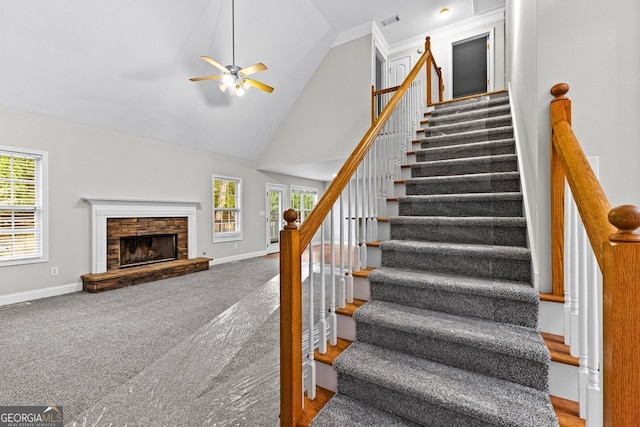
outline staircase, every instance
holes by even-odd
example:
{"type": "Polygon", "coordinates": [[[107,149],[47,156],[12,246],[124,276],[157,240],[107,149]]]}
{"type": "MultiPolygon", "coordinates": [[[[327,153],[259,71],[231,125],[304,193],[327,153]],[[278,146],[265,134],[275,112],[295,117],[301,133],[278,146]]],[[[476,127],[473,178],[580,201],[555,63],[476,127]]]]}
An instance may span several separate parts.
{"type": "Polygon", "coordinates": [[[507,92],[438,105],[433,111],[409,178],[405,181],[406,195],[398,198],[398,216],[389,217],[390,239],[380,242],[381,266],[368,274],[371,299],[355,312],[356,340],[334,361],[338,392],[311,422],[315,426],[558,426],[548,393],[549,351],[537,330],[538,293],[531,285],[531,257],[526,245],[526,228],[507,92]]]}

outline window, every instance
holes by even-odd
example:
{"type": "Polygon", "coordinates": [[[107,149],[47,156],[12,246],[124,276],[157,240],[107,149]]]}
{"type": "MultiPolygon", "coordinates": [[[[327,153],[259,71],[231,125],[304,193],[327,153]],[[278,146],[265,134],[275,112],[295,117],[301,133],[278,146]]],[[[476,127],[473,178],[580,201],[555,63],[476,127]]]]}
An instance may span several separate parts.
{"type": "Polygon", "coordinates": [[[214,176],[213,179],[213,242],[236,240],[242,240],[241,217],[241,179],[228,177],[214,176]]]}
{"type": "Polygon", "coordinates": [[[46,165],[47,153],[0,146],[0,266],[34,262],[46,261],[47,252],[45,243],[46,229],[46,193],[45,189],[46,165]]]}
{"type": "Polygon", "coordinates": [[[317,200],[318,190],[314,188],[300,187],[292,185],[290,195],[291,205],[291,209],[294,209],[298,213],[298,218],[296,224],[300,225],[308,217],[315,205],[317,200]]]}

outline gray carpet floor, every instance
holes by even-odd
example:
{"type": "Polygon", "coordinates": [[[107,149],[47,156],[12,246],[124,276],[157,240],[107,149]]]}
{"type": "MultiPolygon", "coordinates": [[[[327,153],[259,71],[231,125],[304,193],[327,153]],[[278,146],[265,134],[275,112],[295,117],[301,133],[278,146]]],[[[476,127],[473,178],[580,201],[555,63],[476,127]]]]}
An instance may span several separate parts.
{"type": "Polygon", "coordinates": [[[229,426],[234,425],[276,426],[278,418],[278,283],[270,280],[278,274],[278,257],[262,257],[213,267],[209,270],[185,276],[96,294],[78,293],[34,301],[27,305],[0,310],[0,367],[3,373],[0,385],[0,405],[63,405],[66,425],[90,426],[203,425],[229,426]]]}

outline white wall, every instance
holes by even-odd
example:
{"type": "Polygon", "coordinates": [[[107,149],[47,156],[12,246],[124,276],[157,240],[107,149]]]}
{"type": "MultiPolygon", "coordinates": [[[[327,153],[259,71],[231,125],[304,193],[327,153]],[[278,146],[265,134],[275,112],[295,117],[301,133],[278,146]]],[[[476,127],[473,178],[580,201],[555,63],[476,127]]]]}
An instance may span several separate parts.
{"type": "Polygon", "coordinates": [[[518,107],[514,113],[522,127],[518,137],[526,139],[528,161],[537,171],[526,173],[535,194],[537,235],[541,278],[541,290],[550,289],[550,257],[549,157],[550,141],[549,119],[550,87],[559,82],[566,82],[572,87],[568,95],[572,101],[573,127],[587,156],[597,156],[600,160],[600,180],[612,206],[623,204],[640,205],[640,169],[637,165],[640,154],[640,81],[640,36],[637,29],[637,19],[640,15],[640,3],[634,0],[618,0],[603,4],[595,1],[567,0],[539,0],[535,2],[507,0],[507,51],[508,75],[518,107]]]}
{"type": "Polygon", "coordinates": [[[530,246],[534,252],[534,275],[542,292],[548,292],[552,289],[549,279],[550,260],[548,250],[541,252],[538,247],[549,248],[548,217],[545,210],[540,210],[538,176],[539,166],[537,117],[538,105],[537,80],[537,47],[536,24],[536,2],[516,1],[507,3],[506,26],[506,69],[510,86],[513,105],[512,116],[523,168],[520,172],[526,185],[525,203],[527,204],[528,221],[532,227],[533,234],[530,246]],[[540,270],[545,272],[544,277],[540,277],[540,270]],[[547,225],[541,226],[541,221],[547,225]]]}
{"type": "Polygon", "coordinates": [[[336,162],[336,172],[363,136],[370,125],[370,112],[372,61],[372,36],[369,34],[331,49],[281,125],[273,139],[258,161],[258,167],[262,170],[291,170],[292,165],[304,165],[308,163],[321,163],[336,162]]]}
{"type": "Polygon", "coordinates": [[[259,211],[265,211],[265,183],[294,184],[318,188],[321,193],[325,185],[321,182],[259,172],[252,163],[238,159],[134,137],[45,117],[6,109],[0,109],[1,145],[37,149],[49,152],[49,197],[50,207],[49,224],[49,262],[0,268],[0,297],[11,294],[76,283],[80,282],[80,275],[91,272],[90,219],[90,206],[81,198],[86,197],[163,200],[199,201],[202,206],[197,212],[197,254],[217,259],[263,253],[266,247],[266,221],[259,211]],[[243,241],[212,244],[212,177],[213,173],[243,178],[243,241]],[[59,266],[59,276],[51,277],[49,269],[54,266],[59,266]]]}

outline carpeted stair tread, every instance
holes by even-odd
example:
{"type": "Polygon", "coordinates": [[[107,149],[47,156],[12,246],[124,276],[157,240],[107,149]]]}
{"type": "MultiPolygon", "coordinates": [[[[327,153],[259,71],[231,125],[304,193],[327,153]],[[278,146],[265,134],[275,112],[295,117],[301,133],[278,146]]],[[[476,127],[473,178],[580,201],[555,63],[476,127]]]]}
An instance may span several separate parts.
{"type": "Polygon", "coordinates": [[[506,114],[501,116],[477,118],[470,120],[458,120],[454,123],[444,124],[431,123],[425,130],[425,136],[449,135],[467,131],[489,129],[498,127],[511,126],[511,114],[506,114]]]}
{"type": "Polygon", "coordinates": [[[500,93],[487,95],[481,95],[477,97],[464,99],[464,100],[449,102],[445,104],[437,105],[431,113],[431,118],[435,118],[443,115],[456,114],[469,111],[485,109],[500,105],[508,105],[509,101],[508,94],[504,93],[500,93]]]}
{"type": "Polygon", "coordinates": [[[421,149],[416,151],[416,161],[421,162],[474,157],[489,156],[507,154],[515,154],[515,140],[511,138],[497,140],[477,142],[465,144],[453,145],[438,147],[421,149]]]}
{"type": "Polygon", "coordinates": [[[446,194],[475,193],[502,192],[520,192],[520,176],[519,172],[511,171],[509,172],[495,172],[471,174],[459,175],[450,175],[410,178],[405,180],[406,195],[423,195],[446,194]]]}
{"type": "Polygon", "coordinates": [[[468,174],[517,171],[517,156],[514,154],[504,154],[500,155],[479,156],[475,157],[427,161],[411,164],[411,178],[438,176],[448,176],[468,174]]]}
{"type": "Polygon", "coordinates": [[[494,280],[483,278],[474,278],[429,272],[400,269],[389,267],[380,267],[370,273],[369,278],[370,282],[382,282],[397,285],[421,288],[428,288],[460,294],[476,295],[525,302],[538,305],[538,293],[529,283],[512,281],[494,280]]]}
{"type": "Polygon", "coordinates": [[[513,137],[513,126],[502,126],[494,128],[467,131],[446,135],[430,136],[426,136],[422,139],[421,148],[428,148],[442,146],[486,141],[504,139],[513,137]]]}
{"type": "Polygon", "coordinates": [[[504,217],[523,216],[522,193],[516,192],[501,192],[499,193],[477,193],[455,194],[415,195],[404,196],[398,198],[398,211],[400,216],[444,216],[459,217],[482,216],[504,217]]]}
{"type": "Polygon", "coordinates": [[[503,103],[505,104],[496,105],[489,107],[480,108],[464,112],[456,113],[441,114],[428,120],[428,126],[438,126],[445,124],[454,123],[458,121],[466,121],[478,119],[505,115],[510,113],[510,107],[508,103],[503,103]]]}
{"type": "Polygon", "coordinates": [[[394,413],[409,420],[430,426],[499,426],[530,427],[558,426],[557,421],[547,393],[518,384],[464,370],[388,349],[357,341],[339,356],[334,365],[338,372],[338,388],[341,394],[350,395],[357,392],[360,401],[394,413]]]}
{"type": "Polygon", "coordinates": [[[521,247],[420,241],[400,240],[389,240],[382,242],[380,246],[382,253],[381,263],[383,267],[405,268],[413,270],[428,271],[448,274],[452,273],[467,276],[475,276],[518,281],[529,281],[531,277],[530,260],[531,262],[530,249],[521,247]]]}
{"type": "Polygon", "coordinates": [[[454,243],[489,244],[503,246],[526,246],[526,221],[524,217],[481,217],[417,216],[398,216],[389,218],[390,225],[390,239],[398,240],[444,241],[454,243]]]}
{"type": "Polygon", "coordinates": [[[549,350],[538,332],[534,329],[476,318],[465,317],[387,302],[371,300],[353,315],[357,325],[357,340],[388,348],[450,365],[514,382],[541,390],[547,390],[547,367],[550,360],[549,350]]]}
{"type": "Polygon", "coordinates": [[[372,300],[385,301],[454,314],[475,317],[533,328],[537,327],[538,306],[539,302],[537,291],[526,282],[510,281],[422,271],[401,269],[390,267],[381,267],[372,272],[369,280],[372,300]]]}
{"type": "Polygon", "coordinates": [[[385,427],[419,427],[419,425],[403,419],[385,411],[380,410],[373,406],[368,405],[350,397],[338,394],[323,408],[310,425],[312,427],[372,427],[376,426],[385,427]]]}

